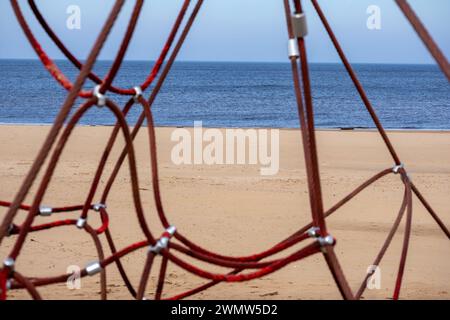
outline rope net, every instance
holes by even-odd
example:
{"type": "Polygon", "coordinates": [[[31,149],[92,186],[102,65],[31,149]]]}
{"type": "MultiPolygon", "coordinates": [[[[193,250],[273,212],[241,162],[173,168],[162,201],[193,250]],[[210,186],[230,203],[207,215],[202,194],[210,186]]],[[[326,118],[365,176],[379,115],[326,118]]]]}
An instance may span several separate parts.
{"type": "MultiPolygon", "coordinates": [[[[334,249],[336,241],[327,228],[326,219],[362,191],[384,176],[396,174],[404,185],[404,197],[396,219],[373,263],[374,267],[380,264],[402,220],[406,219],[403,243],[393,297],[399,299],[411,232],[413,193],[450,240],[450,232],[410,178],[393,146],[317,0],[311,2],[384,142],[394,165],[374,175],[329,209],[323,210],[321,183],[316,145],[313,108],[305,38],[304,15],[301,0],[283,0],[289,39],[289,58],[291,65],[305,160],[312,221],[287,238],[264,251],[248,256],[228,256],[208,250],[190,240],[172,225],[166,216],[160,192],[156,142],[152,111],[152,106],[204,2],[184,0],[167,39],[147,78],[140,85],[123,88],[114,86],[113,82],[121,66],[143,7],[144,0],[136,0],[125,34],[109,72],[103,79],[91,70],[124,4],[125,0],[116,0],[86,61],[82,63],[69,51],[44,18],[34,0],[28,0],[28,5],[39,23],[48,36],[72,64],[81,71],[73,84],[46,53],[34,36],[24,17],[18,0],[10,0],[13,10],[23,31],[45,68],[69,92],[36,158],[12,202],[0,201],[0,206],[7,208],[0,229],[0,245],[5,237],[14,237],[15,241],[0,270],[0,299],[6,299],[8,290],[26,289],[33,299],[41,299],[38,287],[66,282],[71,273],[41,278],[23,276],[14,266],[29,233],[61,227],[74,226],[89,233],[98,254],[98,261],[88,264],[81,272],[80,277],[100,275],[100,293],[102,300],[107,298],[106,268],[115,264],[131,296],[143,300],[153,261],[159,256],[162,260],[154,299],[162,299],[167,266],[172,263],[208,282],[196,288],[165,299],[182,299],[203,291],[221,282],[241,282],[259,278],[277,271],[293,262],[322,253],[343,299],[357,299],[361,297],[372,274],[368,272],[357,292],[351,289],[341,268],[334,249]],[[106,108],[115,116],[117,121],[103,152],[84,203],[72,206],[54,208],[41,206],[41,202],[66,144],[75,126],[88,110],[96,106],[106,108]],[[145,239],[118,250],[109,228],[108,197],[120,169],[127,160],[135,213],[145,239]],[[145,122],[147,130],[152,174],[153,195],[159,220],[166,230],[161,236],[154,235],[147,224],[139,190],[134,139],[145,122]],[[133,252],[147,247],[147,256],[138,287],[132,285],[121,259],[133,252]],[[105,170],[106,164],[119,135],[124,135],[125,146],[119,156],[103,190],[100,203],[93,203],[105,170]],[[80,216],[76,219],[59,220],[51,223],[37,224],[34,220],[54,214],[71,212],[80,216]],[[213,273],[188,262],[183,256],[204,263],[230,269],[227,273],[213,273]],[[31,205],[23,204],[24,200],[41,170],[43,174],[31,205]],[[131,132],[126,116],[133,107],[143,109],[131,132]],[[114,101],[111,94],[129,96],[128,101],[121,109],[114,101]],[[99,214],[101,226],[96,228],[90,224],[88,219],[91,214],[99,214]],[[20,210],[27,213],[21,225],[13,222],[20,210]],[[94,90],[84,90],[83,86],[88,79],[97,85],[94,90]],[[101,239],[104,235],[111,252],[107,257],[101,239]],[[69,113],[79,98],[85,99],[69,118],[69,113]],[[274,258],[289,249],[290,253],[281,258],[274,258]],[[148,98],[143,97],[148,90],[148,98]]],[[[395,0],[449,80],[450,68],[447,61],[409,5],[406,0],[395,0]]]]}

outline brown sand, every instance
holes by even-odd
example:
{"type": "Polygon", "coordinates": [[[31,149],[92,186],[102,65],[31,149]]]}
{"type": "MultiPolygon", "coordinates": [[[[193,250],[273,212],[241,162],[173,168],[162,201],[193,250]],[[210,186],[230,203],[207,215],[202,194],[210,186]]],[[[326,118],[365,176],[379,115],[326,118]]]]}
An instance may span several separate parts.
{"type": "MultiPolygon", "coordinates": [[[[245,255],[263,250],[289,235],[308,222],[310,217],[304,166],[299,133],[294,130],[281,130],[280,174],[270,177],[259,176],[259,166],[174,166],[170,160],[170,151],[174,143],[170,141],[171,128],[161,128],[157,130],[162,191],[165,208],[172,223],[192,240],[211,250],[230,255],[245,255]]],[[[391,175],[378,182],[328,219],[329,228],[338,241],[336,251],[352,289],[357,287],[380,247],[397,214],[403,191],[398,176],[391,175]]],[[[392,162],[376,132],[320,131],[318,137],[325,207],[328,208],[362,182],[379,171],[392,166],[392,162]]],[[[413,229],[401,298],[415,299],[450,298],[450,243],[418,201],[414,198],[413,229]]],[[[196,299],[332,299],[340,297],[322,256],[318,255],[292,264],[278,272],[254,281],[235,284],[224,283],[195,296],[196,299]]],[[[450,133],[426,132],[390,132],[392,139],[411,176],[446,224],[450,227],[450,133]]],[[[53,206],[82,203],[87,193],[89,184],[110,131],[111,127],[78,127],[74,133],[47,192],[44,203],[53,206]]],[[[71,226],[30,235],[17,263],[17,270],[28,276],[47,276],[65,273],[68,265],[83,265],[95,259],[95,250],[88,235],[71,226]]],[[[0,126],[0,175],[1,179],[0,200],[12,200],[50,127],[45,126],[0,126]]],[[[128,170],[122,170],[108,202],[112,232],[119,248],[144,238],[139,229],[131,200],[128,170]]],[[[142,131],[136,143],[141,192],[148,219],[156,235],[162,230],[156,217],[152,197],[146,133],[142,131]]],[[[403,224],[381,266],[381,289],[366,291],[364,299],[388,299],[392,292],[401,249],[403,224]]],[[[82,280],[82,290],[68,290],[64,284],[39,289],[44,298],[98,299],[98,276],[82,280]]],[[[205,281],[170,265],[165,288],[165,295],[175,294],[191,288],[205,281]]],[[[108,268],[109,299],[130,299],[114,265],[108,268]]],[[[124,263],[135,286],[142,271],[146,250],[143,249],[125,258],[124,263]]],[[[1,245],[0,257],[4,257],[15,239],[9,238],[1,245]]],[[[148,297],[154,292],[154,283],[158,268],[158,263],[153,270],[151,282],[148,287],[148,297]]],[[[28,298],[26,292],[10,292],[11,298],[28,298]]],[[[226,269],[206,266],[208,270],[222,272],[226,269]]],[[[26,200],[30,203],[37,186],[26,200]]],[[[115,148],[112,159],[116,159],[119,148],[115,148]]],[[[5,214],[6,209],[0,209],[0,217],[5,214]]],[[[38,222],[49,221],[39,217],[38,222]]],[[[75,214],[64,214],[64,218],[75,214]]]]}

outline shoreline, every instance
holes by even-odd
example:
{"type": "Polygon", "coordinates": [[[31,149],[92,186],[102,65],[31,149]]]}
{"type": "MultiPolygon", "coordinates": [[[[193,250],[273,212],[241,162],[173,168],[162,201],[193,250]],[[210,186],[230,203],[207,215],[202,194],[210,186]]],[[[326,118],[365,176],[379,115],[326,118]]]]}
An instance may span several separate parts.
{"type": "MultiPolygon", "coordinates": [[[[377,128],[373,127],[368,128],[358,127],[316,127],[316,131],[346,132],[378,132],[377,128]]],[[[450,128],[446,129],[436,129],[406,128],[385,128],[385,132],[399,132],[412,133],[416,132],[421,133],[450,133],[450,128]]],[[[239,127],[211,126],[203,125],[203,128],[214,129],[277,129],[283,131],[296,131],[300,129],[299,127],[296,128],[288,127],[239,127]]],[[[0,122],[0,127],[50,127],[54,124],[46,123],[4,123],[0,122]]],[[[192,129],[194,126],[157,125],[155,128],[175,129],[180,128],[192,129]]],[[[114,126],[113,124],[109,125],[81,124],[77,124],[76,127],[109,128],[114,126]]]]}

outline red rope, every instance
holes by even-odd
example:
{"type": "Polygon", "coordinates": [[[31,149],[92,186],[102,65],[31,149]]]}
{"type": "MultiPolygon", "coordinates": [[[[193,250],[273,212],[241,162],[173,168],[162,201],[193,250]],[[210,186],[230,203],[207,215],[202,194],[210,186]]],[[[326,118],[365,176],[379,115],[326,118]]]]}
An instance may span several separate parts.
{"type": "MultiPolygon", "coordinates": [[[[399,173],[405,188],[405,193],[399,213],[387,238],[375,260],[374,266],[380,264],[406,211],[406,226],[399,266],[393,297],[399,299],[406,262],[412,225],[412,193],[414,192],[446,235],[450,237],[449,231],[419,191],[410,181],[393,146],[364,90],[317,1],[311,0],[316,11],[388,149],[397,168],[384,170],[367,180],[328,210],[324,211],[321,191],[319,166],[315,136],[314,113],[305,39],[294,37],[291,21],[291,7],[288,0],[283,0],[284,4],[289,38],[295,40],[299,48],[299,55],[290,57],[304,152],[312,217],[312,221],[284,240],[261,252],[245,256],[226,256],[206,249],[191,241],[180,232],[172,229],[165,212],[159,182],[158,161],[156,135],[151,108],[165,81],[203,4],[203,0],[197,1],[182,28],[190,1],[184,1],[165,44],[151,71],[140,87],[144,92],[161,73],[147,100],[141,94],[129,100],[121,110],[109,95],[105,98],[105,108],[115,116],[117,121],[100,160],[88,193],[83,205],[52,208],[51,213],[81,212],[80,219],[62,219],[41,224],[34,224],[40,213],[40,207],[60,158],[73,130],[85,113],[100,101],[90,90],[83,90],[84,83],[88,78],[99,85],[101,94],[113,93],[123,95],[136,95],[136,90],[114,87],[113,82],[123,61],[143,7],[143,0],[136,0],[124,37],[110,70],[103,80],[92,72],[92,68],[124,4],[124,0],[116,0],[108,18],[86,62],[82,64],[67,48],[48,24],[33,0],[29,0],[30,7],[36,18],[49,37],[80,72],[75,82],[71,83],[48,56],[34,36],[23,15],[17,0],[10,0],[16,16],[25,34],[44,66],[69,93],[47,138],[13,202],[0,201],[0,207],[9,208],[0,227],[0,243],[6,235],[18,235],[8,257],[14,261],[19,257],[28,234],[53,228],[78,225],[90,235],[97,251],[100,276],[100,291],[102,300],[107,298],[106,268],[114,262],[130,294],[137,299],[143,299],[154,261],[160,255],[162,259],[155,295],[156,301],[162,298],[166,274],[169,263],[173,263],[183,269],[210,282],[174,296],[168,299],[182,299],[207,289],[221,282],[242,282],[266,276],[294,262],[322,252],[332,275],[341,294],[346,299],[361,298],[369,275],[366,276],[358,292],[353,294],[344,275],[334,250],[335,241],[328,243],[324,242],[329,233],[324,220],[376,181],[392,172],[399,173]],[[109,228],[109,216],[105,207],[111,189],[122,166],[127,158],[135,213],[145,240],[117,250],[109,228]],[[133,142],[145,120],[149,144],[154,199],[159,219],[166,231],[158,238],[154,237],[148,225],[140,196],[136,157],[133,142]],[[133,287],[121,262],[122,258],[144,247],[149,248],[147,258],[137,290],[133,287]],[[100,205],[92,205],[112,150],[120,133],[124,136],[125,147],[117,160],[102,193],[100,205]],[[223,274],[210,272],[179,257],[180,253],[194,260],[211,265],[234,269],[223,274]],[[30,205],[22,204],[49,154],[49,160],[30,205]],[[144,108],[131,132],[126,118],[127,114],[135,105],[144,108]],[[101,219],[101,226],[94,230],[86,221],[90,210],[98,211],[101,219]],[[13,223],[19,209],[27,212],[25,220],[20,226],[13,223]],[[72,116],[68,116],[78,96],[89,99],[76,109],[72,116]],[[106,258],[100,237],[104,233],[111,252],[106,258]],[[314,241],[301,248],[293,248],[312,236],[314,241]],[[292,252],[283,257],[272,258],[288,250],[292,252]],[[312,227],[318,228],[315,235],[307,231],[312,227]]],[[[0,271],[0,299],[6,299],[7,285],[9,280],[11,289],[26,289],[35,300],[41,298],[36,288],[66,281],[71,275],[63,275],[41,278],[23,276],[14,269],[14,265],[5,265],[0,271]]],[[[405,6],[406,1],[396,0],[428,47],[435,45],[423,31],[417,17],[412,15],[405,6]]],[[[292,0],[296,14],[304,12],[300,0],[292,0]]],[[[86,268],[81,271],[81,277],[86,277],[91,272],[86,268]]],[[[442,63],[442,59],[438,57],[438,63],[442,63]]]]}
{"type": "MultiPolygon", "coordinates": [[[[144,91],[150,86],[156,77],[164,61],[166,56],[170,49],[179,28],[190,3],[190,0],[185,0],[174,23],[170,33],[152,69],[147,77],[139,87],[144,91]]],[[[46,33],[65,56],[76,67],[81,70],[83,65],[68,49],[48,24],[38,8],[34,0],[29,0],[30,7],[36,18],[46,33]]],[[[107,90],[117,94],[131,96],[136,94],[134,87],[129,89],[116,87],[112,85],[107,86],[107,90]]],[[[97,75],[92,70],[89,74],[89,78],[96,83],[106,86],[103,80],[97,75]]],[[[92,91],[87,91],[88,95],[81,95],[84,97],[92,97],[92,91]]],[[[137,9],[139,5],[139,12],[143,1],[139,0],[136,7],[137,9]]],[[[58,74],[62,74],[62,71],[58,70],[58,74]]]]}
{"type": "Polygon", "coordinates": [[[6,269],[2,269],[1,271],[0,269],[0,301],[5,300],[6,300],[7,294],[7,290],[8,272],[6,269]]]}

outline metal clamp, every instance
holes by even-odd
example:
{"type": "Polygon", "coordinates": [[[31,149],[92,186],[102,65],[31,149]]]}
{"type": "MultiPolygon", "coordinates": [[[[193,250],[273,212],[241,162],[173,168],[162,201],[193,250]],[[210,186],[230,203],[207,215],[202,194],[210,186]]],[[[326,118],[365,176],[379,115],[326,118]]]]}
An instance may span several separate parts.
{"type": "MultiPolygon", "coordinates": [[[[5,285],[5,292],[11,290],[12,284],[11,279],[7,279],[5,285]]],[[[0,296],[3,292],[2,288],[1,287],[0,290],[0,296]]]]}
{"type": "Polygon", "coordinates": [[[15,261],[13,258],[9,257],[7,258],[3,261],[3,263],[4,267],[12,271],[13,269],[14,271],[15,261]]]}
{"type": "Polygon", "coordinates": [[[94,204],[92,207],[93,210],[97,212],[98,212],[102,209],[106,209],[107,207],[106,205],[101,203],[96,203],[98,204],[94,204]]]}
{"type": "Polygon", "coordinates": [[[6,288],[7,292],[9,290],[11,290],[12,284],[11,278],[10,280],[9,278],[6,282],[6,288]]]}
{"type": "Polygon", "coordinates": [[[316,239],[320,246],[323,253],[326,253],[325,247],[332,246],[334,246],[336,242],[333,236],[329,235],[328,235],[324,237],[317,237],[317,239],[316,239]]]}
{"type": "Polygon", "coordinates": [[[293,29],[294,36],[297,38],[301,38],[305,37],[308,33],[307,23],[306,19],[306,15],[303,13],[296,13],[291,16],[291,21],[293,29]]]}
{"type": "Polygon", "coordinates": [[[50,207],[44,206],[40,206],[39,210],[39,214],[42,216],[51,216],[53,212],[53,209],[50,207]]]}
{"type": "Polygon", "coordinates": [[[290,58],[294,57],[298,58],[300,56],[297,39],[293,38],[288,40],[288,54],[290,58]]]}
{"type": "Polygon", "coordinates": [[[12,235],[14,230],[15,230],[15,226],[12,224],[10,224],[7,231],[6,236],[9,237],[12,235]]]}
{"type": "Polygon", "coordinates": [[[333,236],[329,235],[329,234],[323,237],[320,234],[320,228],[318,227],[311,227],[307,232],[307,233],[311,238],[315,238],[319,244],[322,248],[326,246],[331,246],[335,244],[335,240],[333,236]]]}
{"type": "Polygon", "coordinates": [[[134,86],[135,94],[133,98],[135,102],[139,102],[139,97],[143,95],[143,92],[141,87],[140,86],[136,86],[135,88],[134,86]]]}
{"type": "Polygon", "coordinates": [[[400,169],[404,169],[404,164],[402,163],[399,165],[397,165],[393,167],[392,171],[396,174],[398,174],[400,170],[400,169]]]}
{"type": "Polygon", "coordinates": [[[86,224],[87,220],[88,219],[80,218],[79,218],[76,223],[77,228],[82,229],[83,229],[86,224]]]}
{"type": "Polygon", "coordinates": [[[328,235],[324,237],[318,237],[317,240],[319,243],[321,247],[327,246],[331,246],[335,244],[335,240],[333,236],[329,235],[328,235]]]}
{"type": "Polygon", "coordinates": [[[174,236],[174,235],[176,231],[176,227],[174,226],[169,226],[166,230],[166,231],[170,236],[170,237],[174,236]]]}
{"type": "Polygon", "coordinates": [[[311,227],[307,232],[307,233],[310,237],[315,238],[319,237],[320,233],[319,235],[320,228],[316,227],[311,227]]]}
{"type": "Polygon", "coordinates": [[[150,252],[155,254],[159,254],[162,250],[167,248],[171,237],[175,234],[176,230],[176,226],[170,226],[170,227],[166,229],[165,233],[163,235],[157,242],[154,246],[150,246],[149,251],[150,252]]]}
{"type": "Polygon", "coordinates": [[[149,251],[155,254],[159,254],[163,249],[167,248],[169,241],[170,240],[166,237],[162,237],[162,238],[158,240],[156,244],[154,246],[150,246],[149,251]]]}
{"type": "Polygon", "coordinates": [[[93,94],[97,99],[97,105],[98,107],[102,107],[106,105],[106,96],[104,94],[100,93],[100,89],[101,87],[102,86],[98,85],[94,88],[93,94]]]}
{"type": "Polygon", "coordinates": [[[100,263],[101,262],[95,261],[90,263],[85,267],[86,271],[89,276],[92,276],[102,271],[102,268],[100,263]]]}

